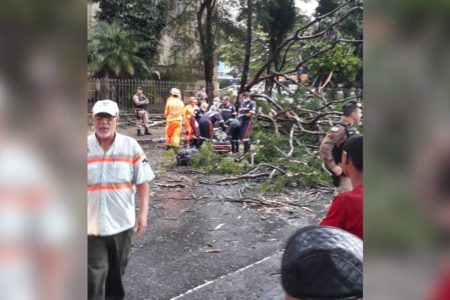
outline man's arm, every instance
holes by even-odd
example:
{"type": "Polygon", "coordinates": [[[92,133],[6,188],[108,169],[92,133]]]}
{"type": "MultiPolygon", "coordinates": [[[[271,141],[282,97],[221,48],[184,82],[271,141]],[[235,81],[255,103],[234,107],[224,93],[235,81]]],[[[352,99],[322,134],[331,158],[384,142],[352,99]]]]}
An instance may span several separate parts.
{"type": "Polygon", "coordinates": [[[250,108],[250,111],[245,115],[250,118],[254,115],[255,115],[256,111],[256,104],[253,102],[252,102],[249,108],[250,108]]]}
{"type": "Polygon", "coordinates": [[[147,97],[146,97],[144,101],[140,101],[138,96],[136,95],[134,95],[133,98],[133,102],[137,105],[149,104],[149,101],[147,97]]]}
{"type": "Polygon", "coordinates": [[[168,103],[166,103],[164,114],[164,118],[166,119],[169,114],[170,110],[170,104],[168,103]]]}
{"type": "Polygon", "coordinates": [[[328,168],[336,174],[334,175],[340,176],[343,170],[335,162],[332,153],[334,146],[344,142],[345,138],[345,128],[341,126],[335,126],[330,129],[320,146],[320,150],[319,151],[321,160],[325,163],[328,168]]]}
{"type": "Polygon", "coordinates": [[[136,220],[136,229],[137,235],[140,239],[142,237],[147,227],[148,210],[149,202],[149,187],[148,182],[143,182],[145,183],[137,184],[136,187],[137,194],[139,201],[139,211],[136,220]]]}
{"type": "Polygon", "coordinates": [[[346,220],[345,208],[339,196],[337,196],[333,201],[326,216],[324,218],[320,223],[320,225],[324,225],[331,226],[343,229],[345,229],[345,218],[346,220]]]}

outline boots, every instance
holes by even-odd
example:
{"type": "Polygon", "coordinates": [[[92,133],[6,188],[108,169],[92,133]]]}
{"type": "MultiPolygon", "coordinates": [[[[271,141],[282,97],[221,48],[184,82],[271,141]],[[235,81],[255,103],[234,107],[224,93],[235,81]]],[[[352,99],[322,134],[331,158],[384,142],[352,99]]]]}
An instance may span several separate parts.
{"type": "Polygon", "coordinates": [[[239,151],[239,142],[235,141],[232,141],[231,144],[232,153],[238,153],[239,151]]]}
{"type": "Polygon", "coordinates": [[[147,127],[145,130],[145,135],[152,135],[149,131],[149,130],[147,127]]]}
{"type": "Polygon", "coordinates": [[[251,142],[247,141],[245,142],[244,143],[244,153],[247,153],[250,149],[250,143],[251,142]]]}
{"type": "Polygon", "coordinates": [[[143,136],[144,135],[140,129],[137,129],[137,136],[143,136]]]}
{"type": "Polygon", "coordinates": [[[191,139],[189,142],[189,147],[192,148],[194,147],[194,139],[191,139]]]}

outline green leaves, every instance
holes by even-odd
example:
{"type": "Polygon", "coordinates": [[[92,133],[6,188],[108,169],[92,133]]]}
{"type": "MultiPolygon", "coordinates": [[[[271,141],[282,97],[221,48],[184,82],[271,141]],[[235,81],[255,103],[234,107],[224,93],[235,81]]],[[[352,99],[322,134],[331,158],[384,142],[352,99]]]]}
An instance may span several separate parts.
{"type": "Polygon", "coordinates": [[[139,51],[146,44],[134,36],[133,31],[124,29],[116,20],[110,24],[103,22],[98,23],[89,34],[88,39],[88,65],[91,72],[96,76],[103,77],[101,76],[128,78],[132,77],[139,78],[145,78],[151,75],[151,71],[144,59],[139,56],[139,51]]]}
{"type": "Polygon", "coordinates": [[[136,38],[143,42],[139,49],[139,54],[145,61],[149,62],[153,61],[157,58],[158,50],[158,41],[160,40],[162,31],[166,25],[168,13],[173,8],[174,0],[144,1],[146,0],[96,0],[100,5],[100,11],[98,15],[98,19],[111,24],[115,21],[118,21],[124,29],[131,30],[136,38]]]}
{"type": "MultiPolygon", "coordinates": [[[[362,60],[360,57],[353,55],[353,49],[351,46],[344,44],[338,44],[332,49],[308,62],[307,66],[311,75],[318,76],[322,78],[328,76],[329,72],[333,72],[333,82],[336,84],[342,84],[346,86],[351,86],[355,81],[358,73],[362,67],[362,60]]],[[[328,43],[322,42],[314,42],[305,46],[304,50],[310,55],[330,46],[328,43]]]]}

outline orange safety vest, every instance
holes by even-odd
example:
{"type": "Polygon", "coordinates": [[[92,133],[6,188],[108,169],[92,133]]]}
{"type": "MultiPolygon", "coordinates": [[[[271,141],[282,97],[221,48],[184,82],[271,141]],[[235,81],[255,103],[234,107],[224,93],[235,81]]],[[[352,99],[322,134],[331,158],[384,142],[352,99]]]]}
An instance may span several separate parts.
{"type": "Polygon", "coordinates": [[[184,110],[183,111],[183,116],[185,123],[188,123],[190,120],[194,110],[198,108],[196,105],[193,106],[189,104],[190,105],[185,106],[184,110]]]}
{"type": "Polygon", "coordinates": [[[184,103],[179,99],[174,97],[168,97],[165,109],[164,116],[165,117],[167,122],[176,121],[182,121],[183,116],[182,115],[184,107],[184,103]]]}

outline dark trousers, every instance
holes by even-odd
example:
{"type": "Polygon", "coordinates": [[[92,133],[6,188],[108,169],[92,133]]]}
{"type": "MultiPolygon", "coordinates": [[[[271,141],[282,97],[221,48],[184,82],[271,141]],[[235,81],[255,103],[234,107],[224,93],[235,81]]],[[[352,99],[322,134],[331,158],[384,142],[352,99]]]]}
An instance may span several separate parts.
{"type": "Polygon", "coordinates": [[[241,138],[244,144],[244,153],[248,152],[250,149],[250,133],[252,129],[253,125],[253,123],[251,119],[243,119],[241,122],[241,138]]]}
{"type": "Polygon", "coordinates": [[[130,229],[111,236],[88,236],[88,300],[115,300],[124,299],[125,293],[122,279],[128,260],[134,229],[130,229]]]}
{"type": "Polygon", "coordinates": [[[240,126],[241,136],[241,140],[245,142],[248,141],[250,141],[249,137],[253,126],[253,123],[251,119],[243,119],[241,122],[241,128],[240,126]]]}
{"type": "Polygon", "coordinates": [[[204,122],[199,122],[199,135],[204,139],[212,139],[213,125],[211,121],[202,121],[204,122]]]}

